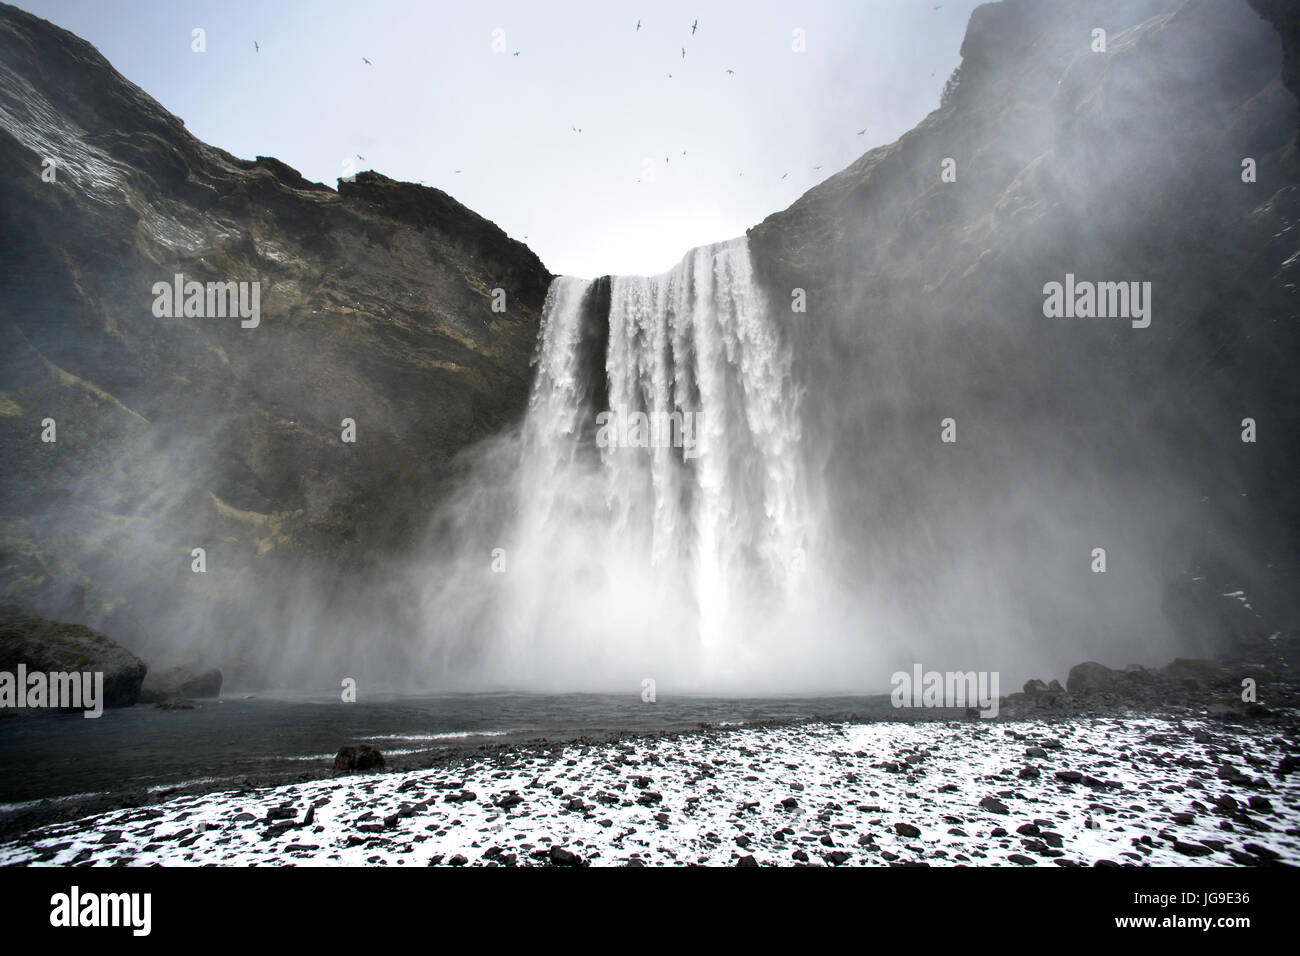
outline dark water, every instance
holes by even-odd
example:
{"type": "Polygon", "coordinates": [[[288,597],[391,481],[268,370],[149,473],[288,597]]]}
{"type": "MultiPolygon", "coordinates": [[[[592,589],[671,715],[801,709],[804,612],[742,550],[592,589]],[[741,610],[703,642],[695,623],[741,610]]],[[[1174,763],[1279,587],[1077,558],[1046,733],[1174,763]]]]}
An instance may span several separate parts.
{"type": "Polygon", "coordinates": [[[346,743],[370,743],[385,752],[388,767],[421,766],[439,751],[541,738],[556,739],[618,731],[639,732],[694,729],[701,723],[720,724],[839,714],[892,714],[888,696],[757,699],[663,698],[648,705],[635,695],[562,695],[479,694],[430,697],[398,697],[347,704],[334,699],[263,697],[205,701],[194,711],[165,711],[143,705],[105,712],[98,720],[75,714],[0,719],[0,805],[79,794],[155,790],[215,777],[214,784],[298,771],[316,776],[332,767],[333,754],[346,743]]]}

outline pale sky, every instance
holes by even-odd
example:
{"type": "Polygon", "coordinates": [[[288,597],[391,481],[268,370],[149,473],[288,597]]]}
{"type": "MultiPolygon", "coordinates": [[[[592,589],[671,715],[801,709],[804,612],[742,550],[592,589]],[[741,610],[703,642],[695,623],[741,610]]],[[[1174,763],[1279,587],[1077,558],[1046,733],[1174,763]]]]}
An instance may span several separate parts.
{"type": "Polygon", "coordinates": [[[18,0],[18,5],[87,39],[122,73],[182,119],[193,134],[242,158],[271,155],[334,188],[345,163],[441,188],[534,249],[552,272],[584,276],[665,272],[692,247],[738,236],[874,146],[893,141],[933,110],[954,67],[974,0],[821,0],[533,2],[186,0],[18,0]],[[192,53],[192,29],[206,30],[206,53],[192,53]],[[792,50],[796,29],[804,31],[806,51],[792,50]],[[504,53],[492,49],[497,29],[504,31],[504,53]]]}

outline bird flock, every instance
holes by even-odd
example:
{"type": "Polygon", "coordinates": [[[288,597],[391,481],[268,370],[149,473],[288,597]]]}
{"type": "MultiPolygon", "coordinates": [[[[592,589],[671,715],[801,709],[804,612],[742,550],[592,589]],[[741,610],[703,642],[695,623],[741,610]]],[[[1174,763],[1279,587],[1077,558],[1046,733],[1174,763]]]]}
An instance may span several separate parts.
{"type": "MultiPolygon", "coordinates": [[[[689,36],[694,37],[699,29],[699,21],[697,17],[691,22],[689,36]]],[[[683,43],[680,47],[680,59],[685,60],[687,53],[687,48],[683,43]]],[[[366,55],[360,58],[365,66],[373,66],[373,62],[366,55]]],[[[643,24],[641,19],[637,19],[634,32],[641,33],[643,24]]],[[[579,134],[583,133],[583,128],[572,124],[571,129],[574,134],[579,134]]],[[[732,68],[725,68],[723,72],[729,77],[735,76],[736,71],[732,68]]],[[[260,41],[253,40],[255,53],[260,53],[260,41]]],[[[868,127],[864,127],[856,131],[856,135],[863,136],[867,131],[868,127]]],[[[812,167],[813,172],[820,172],[823,168],[823,163],[812,167]]],[[[521,56],[522,50],[515,50],[511,56],[516,58],[521,56]]],[[[781,175],[780,180],[784,181],[791,174],[787,171],[781,175]]],[[[933,12],[942,9],[942,5],[932,7],[933,12]]],[[[665,156],[665,164],[669,164],[669,157],[665,156]]],[[[460,174],[464,170],[456,169],[455,173],[460,174]]],[[[743,178],[743,169],[737,175],[743,178]]],[[[674,74],[668,73],[668,78],[672,79],[674,74]]],[[[640,183],[643,179],[639,178],[635,182],[640,183]]],[[[364,158],[357,154],[359,161],[364,158]]],[[[686,156],[686,151],[682,150],[682,155],[686,156]]]]}

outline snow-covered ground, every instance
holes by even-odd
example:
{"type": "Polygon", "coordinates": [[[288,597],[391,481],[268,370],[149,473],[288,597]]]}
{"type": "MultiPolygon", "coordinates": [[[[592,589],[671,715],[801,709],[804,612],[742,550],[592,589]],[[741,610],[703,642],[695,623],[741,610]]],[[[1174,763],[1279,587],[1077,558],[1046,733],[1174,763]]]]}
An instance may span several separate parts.
{"type": "Polygon", "coordinates": [[[1143,865],[1220,865],[1277,859],[1300,864],[1300,773],[1278,773],[1283,757],[1296,752],[1296,740],[1267,725],[1241,726],[1166,718],[1075,719],[1050,722],[809,724],[648,737],[594,745],[519,748],[431,770],[353,776],[266,789],[182,797],[147,808],[119,810],[47,827],[0,847],[0,864],[193,865],[532,865],[575,862],[564,850],[593,865],[735,865],[747,856],[759,864],[1091,865],[1102,860],[1143,865]]]}

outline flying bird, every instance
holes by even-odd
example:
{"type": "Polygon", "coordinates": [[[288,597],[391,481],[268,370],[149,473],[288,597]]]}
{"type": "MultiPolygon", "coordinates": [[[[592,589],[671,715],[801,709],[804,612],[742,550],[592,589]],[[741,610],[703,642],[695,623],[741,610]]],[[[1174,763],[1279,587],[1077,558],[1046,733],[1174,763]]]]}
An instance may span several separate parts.
{"type": "Polygon", "coordinates": [[[361,161],[366,161],[364,156],[362,156],[359,154],[355,154],[357,159],[361,161]]]}
{"type": "Polygon", "coordinates": [[[368,65],[374,65],[367,58],[363,56],[363,62],[368,65]]]}
{"type": "Polygon", "coordinates": [[[735,69],[726,69],[725,72],[729,75],[733,75],[735,71],[733,70],[735,69]]]}
{"type": "Polygon", "coordinates": [[[783,180],[788,177],[788,175],[790,174],[786,173],[780,178],[783,180]]]}
{"type": "Polygon", "coordinates": [[[819,170],[823,168],[823,166],[821,165],[813,166],[814,170],[819,170]]]}
{"type": "Polygon", "coordinates": [[[686,52],[684,47],[682,47],[681,51],[681,55],[684,60],[686,53],[686,52]]]}
{"type": "Polygon", "coordinates": [[[519,56],[521,51],[515,51],[512,55],[517,57],[518,56],[519,56]]]}
{"type": "Polygon", "coordinates": [[[260,44],[256,41],[254,42],[255,48],[255,53],[260,51],[260,44]]]}
{"type": "Polygon", "coordinates": [[[867,128],[863,128],[857,132],[857,135],[863,135],[866,131],[867,128]]]}
{"type": "Polygon", "coordinates": [[[698,23],[698,18],[692,23],[691,32],[693,36],[695,34],[698,23]]]}
{"type": "Polygon", "coordinates": [[[639,31],[641,28],[641,21],[638,19],[636,26],[636,30],[639,31]]]}

